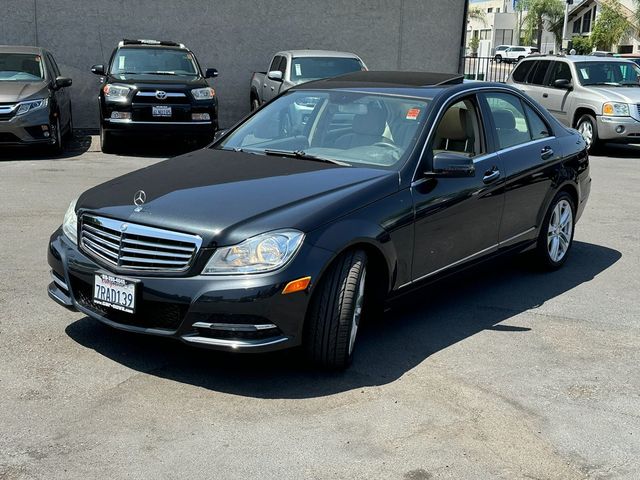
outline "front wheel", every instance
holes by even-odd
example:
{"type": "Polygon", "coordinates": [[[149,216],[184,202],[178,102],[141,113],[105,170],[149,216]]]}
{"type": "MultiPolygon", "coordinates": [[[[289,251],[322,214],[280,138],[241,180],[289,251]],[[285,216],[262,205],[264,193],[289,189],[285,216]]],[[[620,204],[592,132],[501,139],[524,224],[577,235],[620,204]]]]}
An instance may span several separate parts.
{"type": "Polygon", "coordinates": [[[582,136],[587,146],[588,151],[591,152],[595,151],[599,146],[599,140],[596,120],[591,114],[583,114],[578,120],[576,124],[576,128],[582,136]]]}
{"type": "Polygon", "coordinates": [[[365,298],[365,291],[367,256],[363,250],[353,250],[342,255],[330,266],[314,293],[306,320],[304,344],[307,355],[314,364],[330,369],[344,369],[351,363],[358,330],[361,323],[365,298]]]}
{"type": "Polygon", "coordinates": [[[551,270],[557,269],[563,265],[566,260],[569,251],[572,245],[575,225],[575,206],[572,197],[566,192],[560,192],[553,200],[545,216],[545,218],[541,227],[536,248],[536,253],[544,268],[551,270]]]}
{"type": "Polygon", "coordinates": [[[57,115],[55,124],[53,124],[50,133],[53,143],[49,145],[49,150],[51,154],[56,155],[60,155],[63,151],[64,146],[63,144],[64,140],[61,127],[60,121],[60,117],[61,116],[57,115]]]}
{"type": "Polygon", "coordinates": [[[499,64],[500,63],[502,63],[502,56],[500,55],[496,55],[495,58],[495,62],[499,64]]]}
{"type": "Polygon", "coordinates": [[[102,125],[100,127],[100,135],[101,151],[104,153],[112,153],[114,149],[114,144],[113,135],[106,131],[102,125]]]}

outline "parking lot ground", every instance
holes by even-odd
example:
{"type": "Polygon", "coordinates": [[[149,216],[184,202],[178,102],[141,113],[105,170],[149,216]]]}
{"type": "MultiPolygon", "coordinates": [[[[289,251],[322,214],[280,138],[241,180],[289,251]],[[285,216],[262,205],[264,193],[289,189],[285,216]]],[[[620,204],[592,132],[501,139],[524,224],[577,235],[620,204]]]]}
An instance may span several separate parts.
{"type": "Polygon", "coordinates": [[[100,154],[91,145],[54,160],[24,155],[18,160],[0,162],[0,479],[176,478],[373,479],[638,479],[640,470],[640,148],[609,147],[606,156],[592,158],[593,189],[587,210],[577,227],[574,248],[563,270],[540,274],[516,257],[489,264],[407,297],[386,314],[383,321],[363,329],[353,367],[343,373],[326,374],[306,368],[294,351],[262,356],[242,356],[191,349],[179,343],[116,331],[53,303],[45,294],[49,278],[45,252],[49,235],[59,225],[68,203],[86,188],[160,159],[100,154]]]}

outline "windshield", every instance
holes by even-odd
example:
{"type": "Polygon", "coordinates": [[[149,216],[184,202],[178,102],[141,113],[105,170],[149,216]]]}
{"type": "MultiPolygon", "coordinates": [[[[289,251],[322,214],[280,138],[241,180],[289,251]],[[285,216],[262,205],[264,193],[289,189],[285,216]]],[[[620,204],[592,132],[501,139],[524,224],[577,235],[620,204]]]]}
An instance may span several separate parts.
{"type": "Polygon", "coordinates": [[[7,53],[0,53],[0,81],[38,81],[44,79],[44,74],[43,61],[41,55],[31,54],[7,53]]]}
{"type": "Polygon", "coordinates": [[[291,74],[291,81],[296,84],[318,79],[328,78],[366,69],[357,58],[316,57],[301,57],[292,59],[291,74]]]}
{"type": "Polygon", "coordinates": [[[301,158],[314,157],[318,160],[351,165],[362,165],[386,168],[399,168],[412,150],[426,117],[428,100],[364,93],[337,91],[292,91],[279,98],[255,114],[214,148],[242,151],[265,155],[288,153],[301,158]]]}
{"type": "Polygon", "coordinates": [[[111,69],[111,74],[157,74],[195,76],[199,74],[193,55],[188,51],[177,49],[165,49],[153,47],[155,48],[123,48],[119,49],[112,62],[111,69]]]}
{"type": "Polygon", "coordinates": [[[580,81],[583,86],[596,85],[623,86],[639,86],[640,68],[632,62],[580,62],[575,64],[580,81]]]}

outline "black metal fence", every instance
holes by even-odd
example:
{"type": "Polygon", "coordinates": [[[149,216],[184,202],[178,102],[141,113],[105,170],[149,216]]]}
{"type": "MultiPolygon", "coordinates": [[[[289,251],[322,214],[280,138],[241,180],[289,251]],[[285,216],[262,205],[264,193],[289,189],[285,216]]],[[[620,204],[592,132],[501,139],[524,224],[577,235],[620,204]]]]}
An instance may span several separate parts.
{"type": "Polygon", "coordinates": [[[466,79],[486,81],[497,82],[505,82],[508,76],[517,64],[515,62],[509,63],[503,61],[498,62],[492,57],[484,57],[464,56],[463,73],[466,79]]]}

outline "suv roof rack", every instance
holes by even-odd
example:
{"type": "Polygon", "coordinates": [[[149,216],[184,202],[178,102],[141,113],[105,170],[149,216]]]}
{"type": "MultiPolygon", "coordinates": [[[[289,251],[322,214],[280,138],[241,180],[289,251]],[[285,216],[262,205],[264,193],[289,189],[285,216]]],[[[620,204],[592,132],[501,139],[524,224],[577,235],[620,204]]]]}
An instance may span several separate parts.
{"type": "Polygon", "coordinates": [[[126,45],[149,45],[172,46],[182,48],[186,48],[184,44],[171,41],[158,40],[146,39],[124,39],[119,43],[119,47],[126,45]]]}

